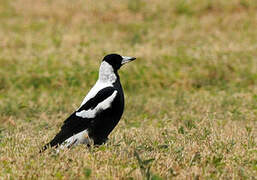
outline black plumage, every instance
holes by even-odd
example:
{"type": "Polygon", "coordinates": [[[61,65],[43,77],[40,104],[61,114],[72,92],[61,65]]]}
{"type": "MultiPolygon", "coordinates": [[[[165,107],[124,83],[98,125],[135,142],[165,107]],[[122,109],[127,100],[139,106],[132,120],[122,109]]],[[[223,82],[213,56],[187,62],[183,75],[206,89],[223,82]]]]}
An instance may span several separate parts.
{"type": "Polygon", "coordinates": [[[89,140],[93,141],[93,145],[99,145],[105,142],[108,138],[108,136],[117,124],[122,116],[124,109],[124,96],[123,91],[118,73],[118,71],[122,65],[135,59],[136,58],[131,57],[127,57],[116,54],[110,54],[105,56],[101,64],[99,71],[99,77],[94,87],[93,87],[85,98],[80,107],[65,120],[61,128],[60,132],[56,135],[52,141],[45,145],[41,151],[43,151],[49,147],[57,147],[63,144],[64,147],[70,147],[76,144],[83,143],[88,144],[89,140]]]}

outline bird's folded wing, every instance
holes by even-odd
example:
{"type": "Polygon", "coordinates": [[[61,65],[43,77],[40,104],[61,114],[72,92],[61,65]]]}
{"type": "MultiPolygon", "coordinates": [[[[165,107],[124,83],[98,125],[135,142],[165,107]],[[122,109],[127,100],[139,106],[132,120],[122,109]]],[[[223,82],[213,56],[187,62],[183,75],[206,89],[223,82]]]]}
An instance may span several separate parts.
{"type": "Polygon", "coordinates": [[[112,103],[114,100],[117,94],[117,90],[116,90],[112,87],[106,87],[98,92],[95,96],[88,100],[85,104],[72,114],[65,120],[60,132],[56,135],[54,139],[50,142],[50,146],[55,146],[62,143],[68,138],[86,129],[90,126],[90,123],[96,120],[97,120],[97,114],[101,113],[102,111],[111,107],[112,103]]]}
{"type": "Polygon", "coordinates": [[[112,87],[106,87],[98,92],[94,97],[90,99],[81,107],[77,110],[76,115],[76,116],[84,118],[92,118],[96,117],[97,114],[106,109],[110,107],[113,101],[117,94],[117,90],[116,90],[112,87]]]}

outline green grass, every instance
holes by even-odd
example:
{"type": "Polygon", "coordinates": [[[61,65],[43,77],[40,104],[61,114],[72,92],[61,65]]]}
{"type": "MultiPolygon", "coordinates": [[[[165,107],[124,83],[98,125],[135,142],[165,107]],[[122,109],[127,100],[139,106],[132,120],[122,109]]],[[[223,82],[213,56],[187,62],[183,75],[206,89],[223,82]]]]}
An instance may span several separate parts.
{"type": "Polygon", "coordinates": [[[181,1],[170,0],[166,1],[143,0],[127,1],[84,1],[80,0],[72,1],[65,0],[49,1],[17,0],[12,1],[0,0],[0,179],[185,179],[255,179],[257,175],[257,33],[257,2],[248,0],[214,1],[195,0],[181,1]],[[119,70],[126,97],[126,108],[122,119],[110,136],[107,144],[91,149],[80,146],[56,154],[50,151],[39,155],[38,150],[57,133],[65,118],[78,107],[84,97],[97,79],[99,65],[103,56],[113,52],[136,57],[138,59],[119,70]]]}

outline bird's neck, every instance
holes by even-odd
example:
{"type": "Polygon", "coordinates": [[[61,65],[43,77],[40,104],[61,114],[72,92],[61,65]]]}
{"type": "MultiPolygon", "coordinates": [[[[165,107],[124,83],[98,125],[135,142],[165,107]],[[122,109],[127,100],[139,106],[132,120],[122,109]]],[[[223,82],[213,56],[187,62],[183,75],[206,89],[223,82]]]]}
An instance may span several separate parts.
{"type": "Polygon", "coordinates": [[[100,66],[99,72],[99,76],[98,78],[101,82],[106,83],[114,83],[118,78],[119,80],[119,77],[117,71],[115,72],[112,66],[108,63],[104,61],[103,61],[100,66]]]}

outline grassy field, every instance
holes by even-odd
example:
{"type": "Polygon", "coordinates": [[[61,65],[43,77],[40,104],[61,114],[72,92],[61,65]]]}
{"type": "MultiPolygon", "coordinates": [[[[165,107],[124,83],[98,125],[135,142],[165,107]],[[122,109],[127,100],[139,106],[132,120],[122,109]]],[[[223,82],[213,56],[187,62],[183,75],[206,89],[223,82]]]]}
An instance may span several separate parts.
{"type": "Polygon", "coordinates": [[[96,1],[84,0],[36,0],[0,0],[0,179],[154,179],[256,179],[257,175],[257,1],[251,0],[184,0],[180,1],[170,0],[100,0],[96,1]],[[82,100],[97,79],[99,65],[103,56],[113,52],[128,56],[134,56],[138,59],[120,70],[120,75],[126,98],[126,108],[122,119],[110,136],[108,143],[97,148],[88,149],[83,146],[78,146],[68,151],[63,151],[57,154],[50,150],[43,154],[38,154],[39,149],[57,133],[65,118],[79,106],[82,100]]]}

